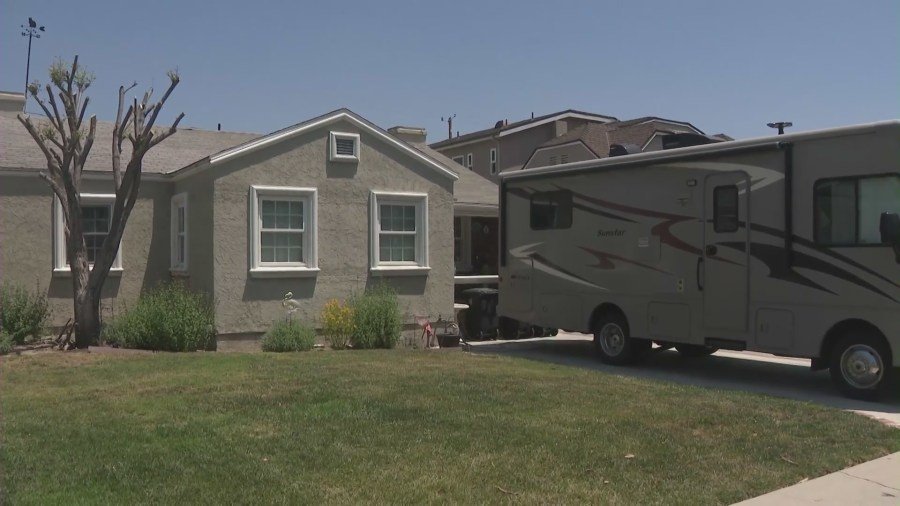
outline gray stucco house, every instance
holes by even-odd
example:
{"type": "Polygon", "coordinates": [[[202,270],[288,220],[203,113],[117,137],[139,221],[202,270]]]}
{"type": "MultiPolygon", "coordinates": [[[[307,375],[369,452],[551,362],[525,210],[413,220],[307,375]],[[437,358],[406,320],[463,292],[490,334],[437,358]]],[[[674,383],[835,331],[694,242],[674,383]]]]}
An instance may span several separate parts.
{"type": "MultiPolygon", "coordinates": [[[[327,299],[346,298],[379,281],[395,287],[410,324],[414,315],[452,315],[454,278],[454,215],[459,209],[496,215],[496,187],[476,174],[458,174],[447,159],[424,146],[425,130],[399,126],[386,131],[345,108],[264,135],[183,128],[146,155],[140,196],[125,231],[119,256],[106,284],[101,312],[106,317],[133,303],[141,291],[174,277],[215,298],[218,333],[239,335],[263,332],[283,312],[279,300],[289,290],[303,306],[294,317],[314,324],[327,299]]],[[[71,287],[60,214],[51,191],[36,174],[46,165],[41,153],[15,117],[15,106],[0,111],[0,278],[45,291],[51,300],[54,325],[62,325],[71,315],[71,287]]],[[[111,124],[101,122],[82,184],[85,212],[99,245],[108,227],[112,188],[109,150],[111,124]]]]}

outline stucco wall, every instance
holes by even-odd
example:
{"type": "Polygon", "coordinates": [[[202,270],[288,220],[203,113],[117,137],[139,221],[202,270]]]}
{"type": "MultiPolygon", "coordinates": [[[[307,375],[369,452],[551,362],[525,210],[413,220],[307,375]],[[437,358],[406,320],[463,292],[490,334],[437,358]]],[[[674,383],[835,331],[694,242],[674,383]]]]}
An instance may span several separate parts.
{"type": "MultiPolygon", "coordinates": [[[[0,176],[0,280],[20,284],[31,290],[37,289],[48,296],[52,313],[51,326],[62,326],[72,315],[72,289],[71,276],[53,274],[53,196],[45,182],[34,176],[0,176]]],[[[143,288],[153,286],[168,276],[169,252],[169,186],[160,183],[143,181],[140,194],[125,230],[122,243],[123,265],[124,271],[120,275],[110,274],[104,286],[101,314],[106,317],[135,301],[143,288]]],[[[113,193],[112,182],[83,180],[82,193],[113,193]]]]}
{"type": "MultiPolygon", "coordinates": [[[[489,138],[482,141],[464,145],[459,147],[440,148],[439,152],[450,158],[461,156],[465,158],[469,152],[473,154],[473,171],[482,176],[496,181],[498,177],[490,175],[490,148],[498,148],[498,143],[494,138],[489,138]]],[[[500,154],[498,149],[498,163],[500,154]]]]}
{"type": "Polygon", "coordinates": [[[213,258],[218,329],[223,333],[253,333],[265,331],[275,319],[284,317],[281,301],[284,292],[291,291],[302,306],[293,318],[318,326],[319,314],[326,301],[332,298],[345,299],[380,280],[388,282],[399,292],[407,323],[413,323],[412,315],[446,316],[452,314],[453,274],[453,238],[452,181],[417,160],[348,123],[340,122],[228,161],[210,171],[215,174],[214,195],[213,258]],[[258,278],[249,276],[249,197],[251,185],[314,187],[318,188],[318,254],[320,271],[314,278],[258,278]],[[370,190],[427,192],[428,196],[430,273],[422,276],[374,277],[369,274],[369,214],[370,190]],[[361,133],[360,163],[336,163],[327,161],[327,138],[330,130],[361,133]]]}
{"type": "Polygon", "coordinates": [[[548,123],[500,138],[500,170],[520,169],[527,161],[536,147],[555,137],[555,128],[553,123],[548,123]]]}
{"type": "Polygon", "coordinates": [[[213,233],[214,224],[213,185],[214,175],[212,171],[203,171],[174,183],[174,189],[173,194],[186,193],[188,200],[188,267],[186,275],[179,275],[192,289],[204,292],[212,296],[214,292],[214,269],[212,260],[214,252],[213,233]]]}

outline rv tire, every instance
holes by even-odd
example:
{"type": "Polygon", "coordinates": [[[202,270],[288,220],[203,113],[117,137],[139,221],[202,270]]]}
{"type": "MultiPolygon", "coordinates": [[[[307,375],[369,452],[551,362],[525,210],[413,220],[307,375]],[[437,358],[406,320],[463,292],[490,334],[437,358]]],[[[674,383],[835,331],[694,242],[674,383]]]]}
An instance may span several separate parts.
{"type": "Polygon", "coordinates": [[[701,345],[681,344],[674,347],[681,356],[691,358],[706,357],[718,351],[718,348],[701,345]]]}
{"type": "Polygon", "coordinates": [[[890,350],[879,334],[866,329],[855,329],[848,332],[838,340],[830,356],[830,372],[832,379],[843,394],[854,399],[873,401],[883,396],[891,385],[894,372],[890,350]]]}
{"type": "Polygon", "coordinates": [[[635,363],[651,345],[649,340],[638,339],[630,337],[628,324],[624,317],[614,312],[610,312],[600,316],[594,324],[594,342],[597,355],[602,362],[613,365],[625,365],[635,363]]]}

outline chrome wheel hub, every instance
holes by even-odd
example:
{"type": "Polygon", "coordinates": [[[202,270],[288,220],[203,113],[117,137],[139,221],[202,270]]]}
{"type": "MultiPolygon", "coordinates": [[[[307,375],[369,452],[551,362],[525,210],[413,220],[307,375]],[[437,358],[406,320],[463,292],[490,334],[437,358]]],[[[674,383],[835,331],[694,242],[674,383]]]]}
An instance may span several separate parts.
{"type": "Polygon", "coordinates": [[[867,389],[874,388],[881,381],[883,374],[883,365],[882,360],[878,352],[868,345],[859,344],[848,347],[841,356],[841,369],[842,375],[846,382],[852,386],[859,389],[867,389]]]}
{"type": "Polygon", "coordinates": [[[624,333],[621,327],[614,323],[606,323],[601,329],[599,337],[599,344],[606,355],[611,356],[618,356],[623,352],[626,340],[624,333]]]}

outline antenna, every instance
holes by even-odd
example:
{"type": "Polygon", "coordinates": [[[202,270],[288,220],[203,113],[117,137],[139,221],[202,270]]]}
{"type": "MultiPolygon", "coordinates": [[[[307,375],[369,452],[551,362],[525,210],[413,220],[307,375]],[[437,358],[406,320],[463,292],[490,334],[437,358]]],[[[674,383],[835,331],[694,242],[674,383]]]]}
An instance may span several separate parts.
{"type": "Polygon", "coordinates": [[[28,46],[26,70],[25,89],[25,101],[23,104],[23,113],[25,110],[25,104],[27,104],[28,96],[28,87],[30,75],[30,62],[32,39],[41,37],[40,32],[44,32],[45,28],[43,25],[39,26],[37,22],[32,17],[28,17],[28,25],[20,25],[23,31],[20,35],[28,37],[28,46]]]}
{"type": "Polygon", "coordinates": [[[441,121],[443,122],[447,122],[448,126],[448,139],[452,139],[452,124],[453,120],[456,116],[455,112],[454,114],[450,115],[445,118],[441,116],[441,121]]]}

